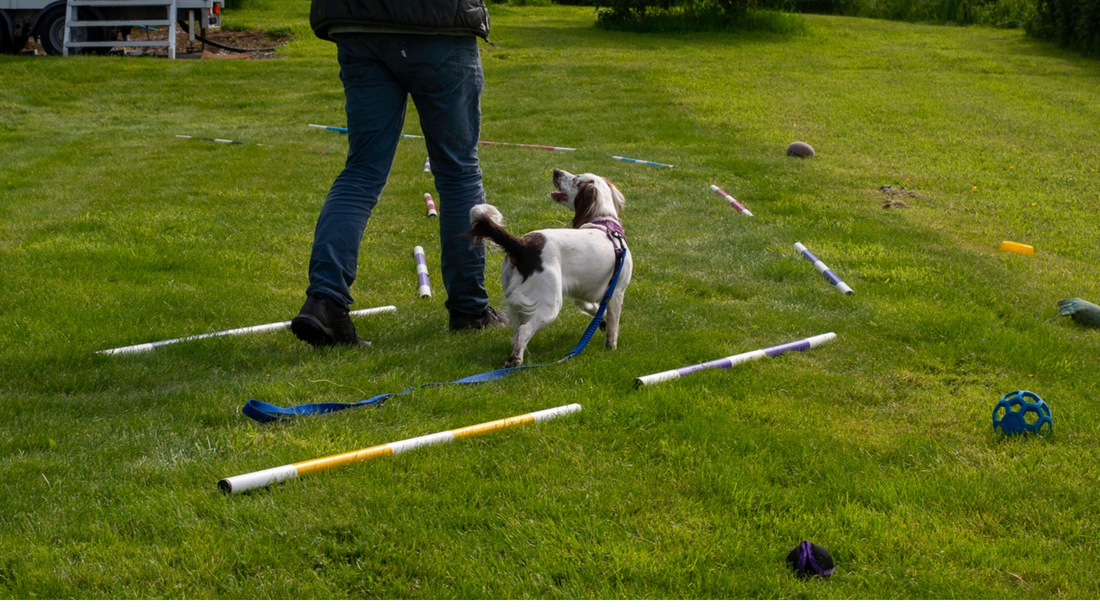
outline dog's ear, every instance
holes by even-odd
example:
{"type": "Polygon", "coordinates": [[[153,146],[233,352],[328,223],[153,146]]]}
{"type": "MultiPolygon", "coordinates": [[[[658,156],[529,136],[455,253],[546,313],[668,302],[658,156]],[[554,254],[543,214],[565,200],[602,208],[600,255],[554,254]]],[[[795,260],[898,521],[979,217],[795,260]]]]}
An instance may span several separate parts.
{"type": "Polygon", "coordinates": [[[573,228],[578,228],[591,220],[593,210],[597,201],[598,193],[595,184],[591,181],[585,181],[578,186],[578,191],[574,198],[574,211],[573,228]]]}
{"type": "Polygon", "coordinates": [[[617,215],[621,217],[622,215],[625,203],[625,197],[617,187],[609,179],[604,179],[610,188],[612,199],[617,215]]]}

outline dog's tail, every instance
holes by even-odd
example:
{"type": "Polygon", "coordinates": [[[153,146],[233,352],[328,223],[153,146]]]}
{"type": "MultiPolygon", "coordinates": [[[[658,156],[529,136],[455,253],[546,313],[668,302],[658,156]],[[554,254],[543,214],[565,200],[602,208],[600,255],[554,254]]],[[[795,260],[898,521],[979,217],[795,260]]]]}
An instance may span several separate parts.
{"type": "Polygon", "coordinates": [[[523,240],[511,234],[503,228],[503,217],[497,208],[488,204],[480,204],[473,207],[470,212],[471,230],[467,233],[479,240],[487,239],[499,245],[509,255],[514,258],[523,254],[524,246],[523,240]]]}

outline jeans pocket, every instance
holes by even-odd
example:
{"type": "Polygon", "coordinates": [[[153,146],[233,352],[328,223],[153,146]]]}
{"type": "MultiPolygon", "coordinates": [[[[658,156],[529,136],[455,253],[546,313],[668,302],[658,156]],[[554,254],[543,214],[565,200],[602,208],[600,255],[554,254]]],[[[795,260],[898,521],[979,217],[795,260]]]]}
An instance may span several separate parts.
{"type": "Polygon", "coordinates": [[[384,70],[384,66],[377,56],[375,51],[364,37],[345,37],[337,39],[337,52],[341,81],[347,84],[364,84],[378,79],[380,70],[384,70]]]}
{"type": "Polygon", "coordinates": [[[464,67],[460,61],[460,45],[463,41],[462,37],[440,35],[411,37],[402,42],[401,50],[403,67],[402,73],[408,89],[414,93],[438,93],[451,90],[462,76],[464,67]]]}

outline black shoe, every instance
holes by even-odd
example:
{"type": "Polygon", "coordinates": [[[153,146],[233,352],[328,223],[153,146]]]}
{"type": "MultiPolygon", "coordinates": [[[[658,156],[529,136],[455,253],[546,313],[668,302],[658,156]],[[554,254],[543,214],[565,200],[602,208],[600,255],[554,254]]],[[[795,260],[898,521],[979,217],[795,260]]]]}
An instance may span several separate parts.
{"type": "Polygon", "coordinates": [[[291,330],[299,339],[308,343],[315,347],[341,344],[365,347],[370,347],[370,343],[359,338],[346,308],[334,299],[324,294],[315,294],[308,296],[298,315],[291,322],[291,330]]]}
{"type": "Polygon", "coordinates": [[[457,314],[451,314],[450,319],[449,327],[450,331],[477,330],[493,327],[507,327],[509,322],[506,316],[490,307],[487,307],[480,315],[476,316],[457,314]]]}

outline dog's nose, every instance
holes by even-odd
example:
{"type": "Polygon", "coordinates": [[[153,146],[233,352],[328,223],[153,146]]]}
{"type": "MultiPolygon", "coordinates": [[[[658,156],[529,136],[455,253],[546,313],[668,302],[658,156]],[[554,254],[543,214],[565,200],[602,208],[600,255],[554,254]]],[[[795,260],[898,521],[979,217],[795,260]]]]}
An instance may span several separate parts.
{"type": "Polygon", "coordinates": [[[553,172],[553,179],[555,183],[556,183],[561,180],[562,176],[563,178],[564,171],[560,169],[554,169],[553,172]]]}

